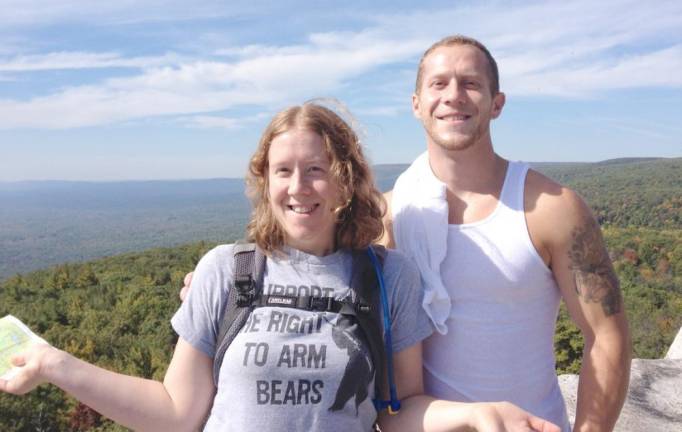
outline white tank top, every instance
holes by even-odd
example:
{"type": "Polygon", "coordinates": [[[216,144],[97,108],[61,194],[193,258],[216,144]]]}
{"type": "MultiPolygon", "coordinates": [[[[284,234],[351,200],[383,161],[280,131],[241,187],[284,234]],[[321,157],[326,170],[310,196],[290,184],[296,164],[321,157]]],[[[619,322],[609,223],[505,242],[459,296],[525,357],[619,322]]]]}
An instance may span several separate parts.
{"type": "Polygon", "coordinates": [[[463,401],[510,401],[530,412],[557,424],[566,430],[570,429],[555,370],[553,338],[560,299],[560,293],[552,274],[538,254],[529,237],[524,211],[524,186],[528,165],[516,162],[509,162],[499,202],[492,214],[478,222],[448,226],[447,255],[441,266],[441,276],[452,301],[452,308],[447,322],[448,332],[444,335],[436,333],[424,342],[425,393],[444,399],[463,401]]]}

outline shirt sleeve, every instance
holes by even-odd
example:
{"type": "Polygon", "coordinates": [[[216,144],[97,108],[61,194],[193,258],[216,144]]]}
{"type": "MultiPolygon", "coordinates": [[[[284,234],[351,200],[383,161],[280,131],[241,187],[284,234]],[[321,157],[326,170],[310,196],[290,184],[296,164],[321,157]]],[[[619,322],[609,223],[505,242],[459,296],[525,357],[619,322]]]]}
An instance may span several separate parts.
{"type": "Polygon", "coordinates": [[[188,295],[171,320],[171,324],[178,335],[193,347],[211,357],[215,356],[216,342],[222,317],[232,283],[233,251],[232,245],[221,245],[208,252],[199,262],[194,272],[188,295]]]}
{"type": "Polygon", "coordinates": [[[422,307],[423,290],[419,273],[415,264],[399,252],[388,249],[383,268],[385,283],[389,300],[389,305],[391,318],[392,344],[393,351],[397,352],[407,348],[423,340],[434,332],[426,313],[422,307]]]}

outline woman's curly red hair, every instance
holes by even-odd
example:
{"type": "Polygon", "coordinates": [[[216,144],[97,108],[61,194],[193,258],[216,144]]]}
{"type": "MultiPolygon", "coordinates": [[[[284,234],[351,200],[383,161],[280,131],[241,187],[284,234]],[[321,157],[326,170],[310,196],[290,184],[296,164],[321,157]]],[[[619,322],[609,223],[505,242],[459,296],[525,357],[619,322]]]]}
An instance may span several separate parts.
{"type": "Polygon", "coordinates": [[[351,126],[332,110],[312,101],[299,106],[293,106],[278,113],[264,130],[257,149],[250,161],[246,179],[247,193],[253,204],[253,210],[250,221],[247,226],[247,237],[269,254],[285,244],[285,233],[273,214],[268,198],[268,154],[271,142],[277,136],[294,128],[301,128],[318,134],[322,139],[331,164],[330,175],[332,183],[337,185],[342,204],[335,211],[337,215],[337,226],[335,232],[335,248],[362,249],[379,239],[383,233],[382,217],[387,208],[382,195],[376,187],[369,165],[364,156],[358,136],[351,126]]]}

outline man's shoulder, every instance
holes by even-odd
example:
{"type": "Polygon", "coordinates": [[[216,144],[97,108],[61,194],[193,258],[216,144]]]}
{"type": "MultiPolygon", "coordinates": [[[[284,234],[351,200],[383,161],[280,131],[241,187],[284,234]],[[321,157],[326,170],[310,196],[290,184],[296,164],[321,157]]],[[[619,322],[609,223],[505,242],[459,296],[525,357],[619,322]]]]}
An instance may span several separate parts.
{"type": "Polygon", "coordinates": [[[584,200],[573,190],[568,187],[561,184],[539,172],[533,169],[529,169],[526,179],[525,186],[525,206],[526,212],[538,211],[550,215],[555,215],[555,212],[561,212],[569,210],[580,211],[587,209],[584,200]]]}
{"type": "Polygon", "coordinates": [[[593,218],[592,214],[588,206],[578,193],[535,170],[529,169],[526,179],[524,198],[524,206],[528,228],[534,240],[544,243],[560,241],[570,235],[575,226],[583,222],[587,218],[593,218]]]}
{"type": "Polygon", "coordinates": [[[563,189],[569,189],[564,186],[536,170],[532,168],[529,168],[527,173],[525,186],[526,192],[525,190],[526,195],[531,194],[536,194],[546,193],[555,195],[563,189]]]}

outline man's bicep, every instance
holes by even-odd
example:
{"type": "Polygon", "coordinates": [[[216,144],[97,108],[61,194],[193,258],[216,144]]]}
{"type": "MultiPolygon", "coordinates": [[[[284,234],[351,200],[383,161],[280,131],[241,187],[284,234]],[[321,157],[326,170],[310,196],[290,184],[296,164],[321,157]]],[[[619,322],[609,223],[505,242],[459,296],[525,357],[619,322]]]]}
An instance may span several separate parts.
{"type": "Polygon", "coordinates": [[[570,314],[573,319],[583,332],[600,324],[606,319],[623,315],[623,301],[618,279],[611,262],[598,224],[586,206],[579,200],[573,204],[575,208],[568,212],[572,217],[566,218],[570,225],[562,227],[563,236],[552,249],[552,269],[570,314]]]}

